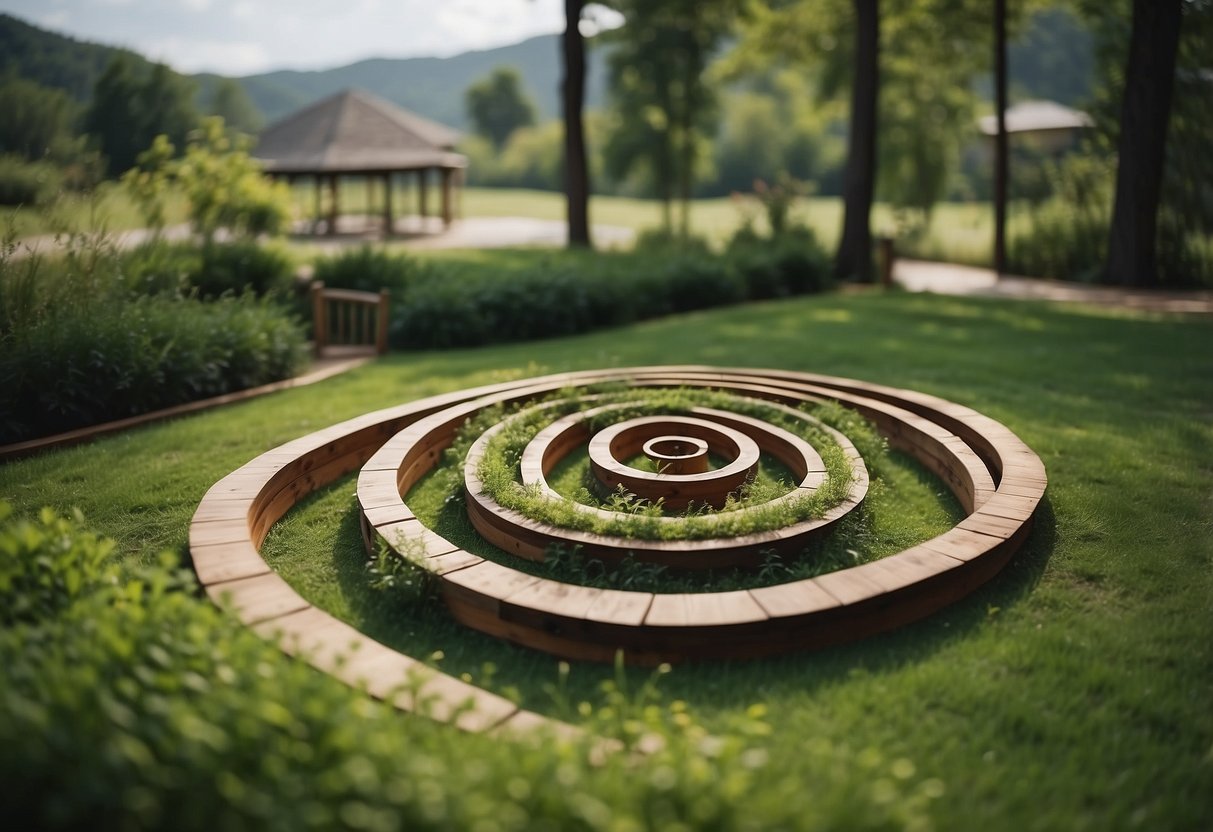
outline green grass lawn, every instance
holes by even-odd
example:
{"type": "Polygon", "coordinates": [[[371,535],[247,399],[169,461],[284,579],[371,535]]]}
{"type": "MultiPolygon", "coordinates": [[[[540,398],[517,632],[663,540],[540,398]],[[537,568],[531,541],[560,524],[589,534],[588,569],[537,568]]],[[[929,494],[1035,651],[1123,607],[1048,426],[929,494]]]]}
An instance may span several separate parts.
{"type": "MultiPolygon", "coordinates": [[[[348,417],[431,394],[507,378],[583,368],[692,362],[824,372],[920,390],[974,407],[1009,426],[1040,454],[1049,472],[1049,490],[1028,544],[1002,575],[972,597],[917,625],[855,645],[771,660],[678,666],[660,683],[667,699],[682,699],[710,728],[720,729],[755,703],[765,704],[772,733],[760,740],[769,755],[768,778],[803,778],[807,749],[819,741],[906,760],[899,771],[943,784],[928,813],[941,829],[1208,829],[1213,823],[1213,353],[1213,326],[1208,321],[1002,301],[872,293],[813,297],[686,315],[570,339],[443,353],[396,354],[334,380],[0,467],[0,497],[27,514],[44,505],[82,509],[91,527],[116,539],[125,558],[149,563],[163,547],[184,552],[189,517],[211,483],[266,449],[348,417]]],[[[464,631],[427,600],[418,609],[386,610],[384,597],[367,589],[351,478],[314,495],[282,522],[266,545],[271,561],[303,594],[343,618],[420,656],[443,650],[442,669],[520,697],[527,706],[567,717],[543,689],[557,676],[555,660],[464,631]]],[[[607,669],[575,664],[569,681],[574,698],[596,699],[607,669]]],[[[860,752],[839,775],[846,784],[873,777],[860,752]]],[[[728,202],[702,204],[705,227],[726,221],[728,202]]],[[[469,193],[464,209],[495,213],[491,192],[469,193]]],[[[612,222],[612,211],[599,202],[595,221],[612,222]]],[[[534,212],[551,203],[536,194],[534,212]]],[[[472,743],[451,731],[449,743],[472,743]]]]}
{"type": "MultiPolygon", "coordinates": [[[[68,194],[47,209],[4,209],[2,227],[18,238],[61,231],[95,229],[102,224],[112,232],[141,227],[144,220],[124,192],[112,183],[104,183],[94,197],[68,194]]],[[[899,240],[898,251],[908,256],[978,265],[989,265],[992,242],[992,211],[989,205],[978,203],[941,203],[935,207],[929,227],[919,238],[899,240]]],[[[466,188],[460,197],[459,214],[466,217],[507,216],[560,220],[565,218],[564,195],[556,192],[515,189],[466,188]]],[[[694,199],[691,214],[692,231],[718,246],[723,245],[748,215],[754,217],[757,229],[766,228],[759,204],[750,198],[740,205],[730,198],[694,199]]],[[[661,226],[661,207],[655,200],[596,195],[591,202],[592,223],[625,227],[640,231],[661,226]]],[[[792,220],[812,227],[828,251],[835,245],[842,226],[842,203],[838,197],[812,197],[799,200],[791,212],[792,220]]],[[[353,180],[342,183],[341,208],[350,213],[377,212],[381,195],[368,200],[364,183],[353,180]]],[[[874,234],[894,233],[895,223],[889,206],[878,203],[874,208],[872,221],[874,234]]],[[[307,216],[313,209],[313,193],[310,185],[297,186],[294,204],[296,215],[307,216]]],[[[166,206],[169,224],[186,221],[186,208],[179,196],[171,195],[166,206]]],[[[398,211],[417,211],[416,191],[400,192],[395,197],[398,211]]],[[[1030,219],[1026,208],[1012,205],[1010,230],[1026,225],[1030,219]]],[[[437,192],[431,189],[430,212],[438,210],[437,192]]],[[[297,247],[302,255],[308,247],[297,247]]]]}

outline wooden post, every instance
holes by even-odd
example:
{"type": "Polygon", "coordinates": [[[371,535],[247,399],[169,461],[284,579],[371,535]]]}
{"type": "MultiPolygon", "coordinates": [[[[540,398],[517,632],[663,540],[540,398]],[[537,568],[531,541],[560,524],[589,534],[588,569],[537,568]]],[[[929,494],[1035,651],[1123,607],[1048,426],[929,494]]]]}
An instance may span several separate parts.
{"type": "Polygon", "coordinates": [[[315,206],[312,221],[312,233],[315,234],[320,220],[323,215],[323,197],[322,180],[319,174],[313,176],[315,206]]]}
{"type": "Polygon", "coordinates": [[[418,171],[419,205],[423,231],[425,226],[425,220],[428,215],[427,205],[428,197],[428,170],[423,170],[418,171]]]}
{"type": "Polygon", "coordinates": [[[320,356],[327,342],[327,327],[326,304],[323,293],[324,285],[323,281],[314,281],[311,286],[313,313],[314,349],[316,357],[320,356]]]}
{"type": "Polygon", "coordinates": [[[893,236],[880,236],[878,240],[878,258],[880,281],[883,288],[891,288],[893,284],[892,274],[895,255],[894,240],[893,236]]]}
{"type": "Polygon", "coordinates": [[[329,177],[330,199],[328,229],[328,235],[334,235],[337,233],[337,221],[339,213],[339,197],[338,176],[334,174],[329,177]]]}
{"type": "Polygon", "coordinates": [[[384,201],[383,205],[384,235],[389,236],[394,233],[394,221],[392,211],[392,173],[384,173],[384,201]]]}
{"type": "Polygon", "coordinates": [[[390,295],[389,290],[385,288],[380,290],[380,298],[378,306],[378,317],[376,333],[376,346],[377,354],[382,355],[387,352],[388,346],[389,306],[390,295]]]}
{"type": "Polygon", "coordinates": [[[444,167],[441,171],[441,184],[442,192],[441,196],[442,204],[442,217],[444,228],[449,228],[453,218],[452,207],[452,196],[451,192],[452,182],[452,170],[444,167]]]}

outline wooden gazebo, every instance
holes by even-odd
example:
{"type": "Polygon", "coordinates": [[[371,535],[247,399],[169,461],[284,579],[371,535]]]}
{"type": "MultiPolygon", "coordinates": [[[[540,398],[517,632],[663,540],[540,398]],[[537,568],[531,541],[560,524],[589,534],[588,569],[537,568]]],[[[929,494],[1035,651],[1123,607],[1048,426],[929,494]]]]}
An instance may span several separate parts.
{"type": "Polygon", "coordinates": [[[416,176],[419,212],[424,225],[428,212],[427,200],[430,177],[437,172],[441,197],[440,215],[445,228],[454,219],[454,189],[460,184],[467,165],[466,157],[453,151],[460,134],[453,129],[421,117],[361,90],[345,90],[285,117],[264,130],[253,154],[261,163],[266,173],[292,183],[309,178],[315,183],[316,217],[327,217],[327,233],[335,233],[340,212],[339,185],[342,178],[361,178],[367,182],[368,204],[373,204],[376,182],[382,182],[382,212],[385,234],[395,230],[392,197],[397,176],[416,176]],[[327,211],[324,206],[325,184],[329,193],[327,211]]]}

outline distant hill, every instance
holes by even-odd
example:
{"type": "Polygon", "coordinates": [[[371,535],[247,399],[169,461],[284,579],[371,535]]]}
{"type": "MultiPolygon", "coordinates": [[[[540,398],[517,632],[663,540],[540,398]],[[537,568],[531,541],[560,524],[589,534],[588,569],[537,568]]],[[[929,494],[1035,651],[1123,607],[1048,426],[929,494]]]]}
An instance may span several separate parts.
{"type": "MultiPolygon", "coordinates": [[[[540,121],[559,116],[559,84],[561,72],[558,35],[546,35],[501,48],[463,53],[449,58],[372,59],[326,71],[277,71],[238,79],[267,120],[271,122],[300,107],[349,87],[359,87],[426,117],[462,130],[468,126],[463,94],[468,87],[500,66],[513,66],[520,72],[525,89],[535,102],[540,121]]],[[[605,49],[590,48],[587,105],[591,109],[603,106],[606,86],[605,49]]]]}
{"type": "MultiPolygon", "coordinates": [[[[237,78],[268,123],[319,99],[349,87],[359,87],[431,119],[463,130],[467,125],[463,94],[467,87],[501,65],[516,66],[542,120],[559,116],[559,36],[550,34],[501,48],[464,53],[450,58],[372,59],[333,69],[318,71],[285,70],[237,78]]],[[[87,103],[98,78],[112,59],[119,53],[129,55],[138,69],[151,63],[131,50],[82,41],[34,26],[10,15],[0,13],[0,75],[10,73],[52,88],[65,89],[76,101],[87,103]]],[[[587,107],[600,107],[605,99],[606,77],[605,50],[590,48],[587,107]]],[[[204,109],[222,76],[206,73],[195,75],[198,104],[204,109]]]]}
{"type": "Polygon", "coordinates": [[[0,75],[11,74],[33,81],[43,86],[65,90],[72,98],[81,103],[87,103],[91,98],[95,83],[111,60],[119,53],[128,55],[136,66],[148,63],[143,57],[129,50],[76,40],[70,37],[38,28],[10,15],[0,13],[0,75]]]}
{"type": "MultiPolygon", "coordinates": [[[[448,58],[371,59],[323,71],[285,70],[236,78],[268,123],[295,110],[348,87],[359,87],[426,117],[462,130],[468,128],[463,94],[470,85],[500,66],[514,66],[521,74],[526,90],[535,102],[540,121],[559,116],[559,35],[546,35],[497,49],[469,52],[448,58]]],[[[1082,106],[1090,95],[1094,76],[1093,40],[1087,28],[1070,12],[1060,9],[1047,9],[1037,13],[1020,38],[1010,48],[1011,83],[1016,97],[1053,99],[1072,106],[1082,106]]],[[[7,14],[0,14],[0,74],[13,73],[49,87],[65,89],[77,101],[88,102],[95,82],[114,55],[126,52],[139,66],[149,62],[128,50],[86,42],[38,28],[7,14]]],[[[608,46],[590,46],[587,109],[605,106],[608,46]]],[[[198,104],[203,111],[222,75],[196,74],[198,104]]],[[[989,98],[989,83],[984,78],[975,85],[980,94],[989,98]]]]}

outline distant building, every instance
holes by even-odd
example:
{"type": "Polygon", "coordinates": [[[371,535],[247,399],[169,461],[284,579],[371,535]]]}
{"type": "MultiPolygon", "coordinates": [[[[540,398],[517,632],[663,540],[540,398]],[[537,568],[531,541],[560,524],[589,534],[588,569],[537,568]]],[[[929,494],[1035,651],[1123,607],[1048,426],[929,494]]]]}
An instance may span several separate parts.
{"type": "Polygon", "coordinates": [[[339,208],[340,180],[354,178],[366,181],[368,204],[378,200],[385,233],[394,232],[393,194],[399,179],[409,174],[416,178],[421,219],[428,215],[427,197],[430,180],[436,174],[440,191],[440,216],[445,226],[452,221],[455,201],[452,192],[461,182],[468,158],[453,151],[460,134],[453,129],[421,117],[361,90],[345,90],[287,116],[263,130],[253,154],[268,174],[292,182],[311,179],[315,184],[316,218],[325,217],[327,233],[336,233],[339,208]],[[328,205],[324,206],[325,183],[329,194],[328,205]],[[377,191],[383,195],[381,200],[374,199],[377,191]]]}
{"type": "MultiPolygon", "coordinates": [[[[1093,120],[1087,113],[1067,107],[1056,102],[1039,100],[1023,102],[1013,105],[1006,110],[1005,117],[1007,133],[1020,148],[1034,150],[1044,155],[1058,155],[1073,148],[1082,132],[1094,126],[1093,120]]],[[[997,131],[997,119],[995,115],[987,115],[978,119],[978,127],[985,136],[993,138],[997,131]]]]}

